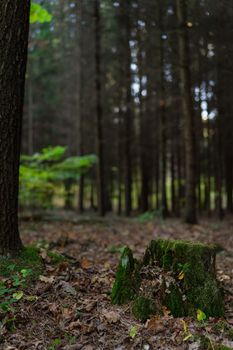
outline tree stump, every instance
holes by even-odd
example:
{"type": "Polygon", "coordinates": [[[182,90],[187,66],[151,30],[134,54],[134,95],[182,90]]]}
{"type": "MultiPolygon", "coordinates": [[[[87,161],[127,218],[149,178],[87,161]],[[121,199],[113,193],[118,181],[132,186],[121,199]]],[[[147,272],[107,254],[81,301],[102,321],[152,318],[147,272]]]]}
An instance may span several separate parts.
{"type": "Polygon", "coordinates": [[[168,309],[174,317],[192,316],[196,316],[197,310],[203,311],[207,316],[220,317],[224,315],[223,294],[222,289],[216,278],[215,267],[216,250],[214,246],[204,244],[178,240],[166,240],[158,239],[151,242],[147,249],[141,262],[134,259],[132,251],[126,247],[121,257],[112,291],[112,304],[124,304],[132,301],[132,311],[137,319],[144,321],[153,315],[163,313],[164,308],[168,309]]]}

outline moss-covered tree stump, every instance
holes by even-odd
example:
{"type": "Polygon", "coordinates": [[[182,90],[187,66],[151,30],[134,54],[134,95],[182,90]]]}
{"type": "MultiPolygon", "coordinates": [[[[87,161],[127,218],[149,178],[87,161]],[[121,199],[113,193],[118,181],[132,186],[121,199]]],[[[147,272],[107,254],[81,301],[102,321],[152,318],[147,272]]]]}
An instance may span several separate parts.
{"type": "Polygon", "coordinates": [[[165,307],[169,309],[174,317],[191,316],[195,316],[198,309],[202,311],[208,316],[220,317],[224,315],[223,295],[221,287],[216,279],[215,268],[215,262],[216,252],[214,246],[178,240],[164,240],[160,239],[151,242],[145,253],[141,262],[135,260],[131,250],[127,247],[122,254],[112,292],[112,302],[115,304],[123,304],[132,301],[132,310],[136,318],[143,321],[155,314],[160,314],[165,307]]]}

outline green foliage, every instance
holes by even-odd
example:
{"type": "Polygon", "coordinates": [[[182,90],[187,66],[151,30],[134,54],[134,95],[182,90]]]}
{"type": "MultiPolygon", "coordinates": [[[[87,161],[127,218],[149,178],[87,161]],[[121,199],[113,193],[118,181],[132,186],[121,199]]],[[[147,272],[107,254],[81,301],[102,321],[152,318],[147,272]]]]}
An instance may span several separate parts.
{"type": "Polygon", "coordinates": [[[5,278],[11,277],[15,279],[16,285],[18,281],[17,276],[21,275],[20,276],[24,278],[34,278],[40,275],[43,270],[42,260],[39,254],[39,250],[34,246],[30,246],[23,249],[18,257],[14,259],[5,257],[0,257],[0,276],[7,277],[5,278]]]}
{"type": "Polygon", "coordinates": [[[21,205],[32,208],[48,208],[52,207],[54,194],[58,191],[64,192],[64,180],[76,181],[81,174],[86,172],[96,163],[97,159],[94,155],[90,155],[81,157],[71,157],[65,158],[66,147],[57,146],[55,147],[48,147],[42,150],[42,151],[31,156],[24,155],[21,157],[20,176],[20,195],[19,197],[21,205]]]}
{"type": "Polygon", "coordinates": [[[44,8],[39,4],[35,3],[33,3],[31,4],[30,17],[30,23],[43,23],[50,22],[52,19],[52,15],[44,8]]]}
{"type": "Polygon", "coordinates": [[[133,324],[130,328],[129,335],[133,340],[136,336],[138,332],[138,330],[136,326],[134,325],[133,324]]]}
{"type": "MultiPolygon", "coordinates": [[[[14,259],[0,257],[0,276],[5,277],[0,283],[0,313],[7,313],[13,311],[14,304],[20,301],[24,296],[24,289],[28,283],[38,277],[43,270],[42,260],[39,254],[39,250],[34,247],[28,247],[23,249],[19,256],[14,259]]],[[[14,323],[9,322],[8,326],[12,328],[14,323]]]]}

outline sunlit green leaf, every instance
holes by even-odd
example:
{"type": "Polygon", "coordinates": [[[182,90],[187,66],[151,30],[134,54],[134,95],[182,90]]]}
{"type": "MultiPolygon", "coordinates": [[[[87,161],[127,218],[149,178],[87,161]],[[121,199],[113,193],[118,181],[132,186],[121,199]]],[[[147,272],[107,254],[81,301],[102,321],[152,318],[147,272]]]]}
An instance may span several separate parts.
{"type": "Polygon", "coordinates": [[[43,23],[50,22],[52,18],[52,15],[44,8],[40,5],[36,3],[32,3],[31,5],[30,18],[30,23],[43,23]]]}

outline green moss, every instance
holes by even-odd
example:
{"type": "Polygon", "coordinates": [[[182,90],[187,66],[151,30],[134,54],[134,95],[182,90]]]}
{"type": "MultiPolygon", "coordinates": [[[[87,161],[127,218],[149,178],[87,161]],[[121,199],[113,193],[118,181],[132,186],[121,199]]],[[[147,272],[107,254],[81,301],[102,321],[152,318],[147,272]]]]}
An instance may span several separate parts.
{"type": "Polygon", "coordinates": [[[138,270],[138,265],[134,258],[131,250],[126,246],[122,254],[116,275],[116,279],[112,289],[111,299],[113,304],[123,304],[128,302],[134,299],[140,286],[140,276],[138,270]]]}
{"type": "Polygon", "coordinates": [[[31,275],[32,277],[36,277],[42,273],[43,269],[43,263],[41,258],[39,254],[39,249],[33,246],[30,246],[23,248],[18,257],[13,259],[13,258],[0,257],[0,276],[7,277],[11,277],[13,273],[18,273],[23,269],[31,269],[32,273],[31,275]]]}
{"type": "Polygon", "coordinates": [[[170,293],[165,295],[164,303],[166,306],[171,312],[174,317],[181,317],[185,315],[184,302],[183,304],[182,296],[181,292],[175,286],[171,286],[173,287],[170,287],[170,293]]]}
{"type": "Polygon", "coordinates": [[[153,315],[156,314],[157,310],[156,304],[151,300],[142,296],[139,296],[134,302],[132,307],[132,311],[134,315],[136,318],[137,319],[143,322],[144,322],[153,315]]]}
{"type": "Polygon", "coordinates": [[[190,304],[194,305],[196,309],[200,309],[208,316],[219,317],[224,316],[223,294],[216,280],[208,276],[207,275],[206,281],[201,285],[197,287],[190,288],[187,292],[187,299],[190,304]]]}
{"type": "Polygon", "coordinates": [[[197,308],[201,310],[208,316],[220,317],[224,315],[223,293],[215,274],[215,258],[216,252],[214,247],[200,243],[196,243],[179,240],[164,240],[160,239],[151,242],[145,253],[142,263],[136,262],[130,249],[126,247],[122,254],[111,296],[113,304],[123,304],[135,299],[133,306],[133,312],[137,318],[142,320],[148,317],[149,312],[158,312],[160,308],[155,309],[155,303],[160,306],[165,305],[171,312],[174,317],[191,316],[196,317],[197,308]],[[159,285],[156,280],[160,280],[162,276],[163,283],[159,285]],[[156,282],[153,284],[154,277],[156,282]]]}
{"type": "Polygon", "coordinates": [[[67,260],[63,255],[50,251],[49,250],[48,255],[51,259],[51,264],[55,264],[54,265],[58,264],[67,260]]]}
{"type": "Polygon", "coordinates": [[[192,316],[196,309],[201,309],[208,316],[214,316],[218,317],[224,315],[223,294],[215,276],[215,259],[216,251],[215,247],[203,244],[179,240],[164,240],[160,239],[152,242],[144,254],[143,265],[151,265],[156,263],[165,270],[172,271],[175,279],[181,271],[184,273],[184,278],[179,282],[181,291],[188,298],[183,302],[180,295],[177,291],[171,290],[170,296],[166,297],[165,302],[174,316],[178,315],[181,316],[186,314],[192,316]]]}

